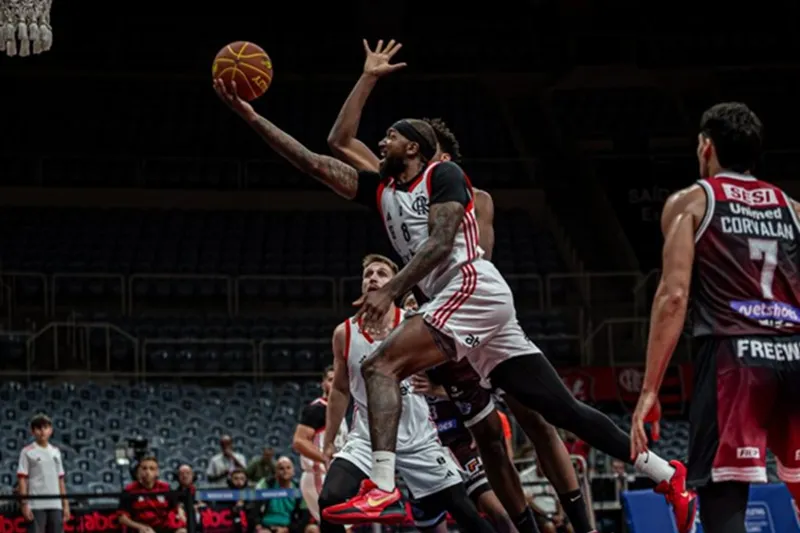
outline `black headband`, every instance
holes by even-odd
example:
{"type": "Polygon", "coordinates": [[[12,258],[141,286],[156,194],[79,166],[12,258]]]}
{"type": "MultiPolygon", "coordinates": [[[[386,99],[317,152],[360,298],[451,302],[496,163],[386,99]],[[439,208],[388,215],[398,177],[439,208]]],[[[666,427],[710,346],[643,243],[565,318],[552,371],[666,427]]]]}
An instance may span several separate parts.
{"type": "Polygon", "coordinates": [[[431,144],[429,140],[414,127],[408,120],[402,119],[393,124],[391,128],[395,130],[409,140],[418,144],[420,148],[420,153],[429,161],[433,158],[436,153],[436,146],[431,144]]]}

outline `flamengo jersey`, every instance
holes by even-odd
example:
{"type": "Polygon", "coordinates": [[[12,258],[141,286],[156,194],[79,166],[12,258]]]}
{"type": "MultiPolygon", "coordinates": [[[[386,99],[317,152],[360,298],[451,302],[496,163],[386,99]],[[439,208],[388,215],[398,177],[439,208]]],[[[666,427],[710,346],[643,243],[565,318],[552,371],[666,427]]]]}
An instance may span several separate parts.
{"type": "MultiPolygon", "coordinates": [[[[398,191],[393,179],[380,183],[377,192],[377,206],[394,248],[406,265],[429,237],[428,217],[431,193],[431,176],[433,171],[440,162],[434,162],[428,166],[418,178],[412,183],[407,191],[398,191]]],[[[449,257],[418,283],[420,290],[429,298],[441,289],[438,282],[448,273],[455,272],[463,265],[484,256],[479,244],[479,233],[475,213],[472,187],[467,177],[467,185],[471,199],[465,210],[465,214],[449,257]]]]}
{"type": "MultiPolygon", "coordinates": [[[[381,342],[373,338],[351,317],[345,323],[346,339],[345,358],[348,370],[350,391],[354,401],[354,410],[351,429],[347,439],[357,438],[371,441],[368,421],[367,396],[365,384],[361,371],[362,364],[372,355],[381,342]]],[[[427,402],[421,395],[413,393],[413,387],[407,379],[400,383],[402,410],[398,428],[397,451],[412,450],[436,441],[437,437],[436,429],[431,420],[427,402]]],[[[403,318],[401,310],[396,307],[395,328],[403,318]]]]}
{"type": "MultiPolygon", "coordinates": [[[[325,472],[325,464],[317,463],[306,457],[301,455],[300,460],[302,470],[308,472],[325,472]]],[[[337,450],[341,449],[347,434],[347,429],[346,422],[343,420],[334,439],[334,445],[337,450]]],[[[314,445],[323,451],[324,440],[326,428],[322,427],[316,431],[313,440],[314,445]]],[[[310,405],[317,405],[323,408],[327,408],[327,398],[320,397],[312,401],[310,405]]]]}
{"type": "Polygon", "coordinates": [[[706,213],[695,237],[696,247],[692,287],[692,305],[693,335],[741,336],[752,335],[784,335],[800,333],[800,251],[798,247],[800,224],[788,196],[779,188],[750,176],[733,173],[723,173],[711,178],[698,181],[705,191],[707,200],[706,213]]]}

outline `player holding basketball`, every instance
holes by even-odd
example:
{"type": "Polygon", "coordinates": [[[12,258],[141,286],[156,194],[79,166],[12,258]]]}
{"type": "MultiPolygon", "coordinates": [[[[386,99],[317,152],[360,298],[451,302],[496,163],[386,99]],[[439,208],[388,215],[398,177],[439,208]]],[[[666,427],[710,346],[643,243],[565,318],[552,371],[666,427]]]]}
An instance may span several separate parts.
{"type": "MultiPolygon", "coordinates": [[[[328,509],[354,496],[373,470],[369,422],[366,416],[367,396],[361,370],[386,336],[403,321],[403,313],[392,304],[375,328],[368,330],[360,320],[350,318],[336,328],[333,335],[334,373],[331,393],[326,415],[326,426],[336,427],[343,422],[351,395],[355,405],[351,430],[342,449],[336,453],[333,439],[327,435],[323,444],[327,460],[334,456],[319,499],[323,517],[321,533],[345,531],[340,523],[347,523],[350,517],[345,513],[329,516],[328,509]]],[[[413,516],[416,526],[429,531],[443,523],[448,510],[465,531],[492,532],[491,527],[481,517],[468,497],[457,466],[437,438],[435,426],[430,422],[428,407],[424,399],[415,393],[407,380],[401,383],[402,411],[398,432],[396,467],[414,497],[413,516]]],[[[384,256],[372,254],[365,257],[362,264],[362,294],[377,291],[392,279],[398,270],[396,264],[384,256]]],[[[406,511],[402,501],[394,500],[390,505],[384,506],[370,517],[373,522],[396,523],[406,518],[406,511]]]]}
{"type": "Polygon", "coordinates": [[[800,254],[798,240],[800,207],[780,189],[751,175],[761,151],[762,125],[758,117],[743,103],[722,103],[709,108],[702,116],[697,151],[701,179],[694,185],[672,195],[665,204],[661,221],[664,238],[662,274],[652,307],[645,376],[631,431],[631,456],[640,453],[648,445],[643,423],[659,421],[658,391],[684,325],[689,298],[693,299],[692,332],[699,347],[696,359],[694,395],[690,410],[691,433],[687,483],[698,488],[704,532],[744,533],[749,483],[766,482],[766,452],[769,447],[778,459],[778,472],[797,502],[800,471],[800,390],[796,372],[800,354],[800,254]]]}
{"type": "MultiPolygon", "coordinates": [[[[300,489],[310,513],[318,523],[320,518],[318,500],[320,491],[324,481],[326,468],[326,462],[323,456],[323,446],[326,430],[326,409],[335,371],[332,366],[324,370],[321,385],[323,395],[308,404],[304,409],[297,424],[293,439],[293,447],[301,456],[300,460],[303,472],[300,481],[300,489]]],[[[347,431],[345,422],[341,420],[332,440],[338,448],[342,447],[347,431]]]]}
{"type": "MultiPolygon", "coordinates": [[[[493,264],[483,259],[479,243],[472,188],[461,168],[453,162],[435,162],[437,140],[433,128],[423,120],[405,119],[392,124],[380,144],[382,157],[379,173],[360,171],[335,159],[311,151],[256,112],[220,79],[213,84],[221,99],[258,132],[265,142],[298,168],[322,182],[343,197],[373,208],[379,213],[397,253],[407,264],[395,277],[378,290],[366,293],[355,304],[361,307],[356,316],[368,329],[377,328],[395,300],[417,286],[428,299],[417,314],[404,320],[361,366],[366,385],[371,444],[373,451],[371,478],[363,482],[358,495],[345,503],[327,508],[327,516],[347,516],[352,523],[370,522],[402,498],[394,479],[398,425],[402,409],[400,383],[407,377],[451,360],[467,358],[479,375],[527,407],[541,412],[551,424],[572,431],[591,445],[615,457],[628,457],[631,441],[607,416],[574,399],[541,351],[525,335],[517,321],[511,290],[493,264]]],[[[681,530],[693,520],[693,497],[685,491],[685,471],[679,462],[675,468],[648,450],[635,459],[636,466],[657,481],[669,481],[667,497],[680,517],[681,530]]]]}

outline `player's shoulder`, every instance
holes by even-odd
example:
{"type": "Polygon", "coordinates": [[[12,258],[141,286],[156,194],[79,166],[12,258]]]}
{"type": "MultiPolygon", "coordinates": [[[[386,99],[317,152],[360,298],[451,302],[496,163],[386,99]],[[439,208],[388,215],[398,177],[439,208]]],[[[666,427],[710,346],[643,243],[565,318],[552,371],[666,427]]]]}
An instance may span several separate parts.
{"type": "Polygon", "coordinates": [[[35,450],[36,449],[36,445],[35,443],[31,443],[26,446],[22,448],[21,453],[23,454],[27,454],[35,450]]]}
{"type": "Polygon", "coordinates": [[[125,492],[138,492],[140,489],[140,485],[137,481],[133,481],[129,483],[123,488],[124,493],[125,492]]]}
{"type": "Polygon", "coordinates": [[[431,169],[432,177],[445,176],[464,176],[465,174],[463,170],[459,164],[453,161],[441,161],[433,164],[431,169]]]}
{"type": "Polygon", "coordinates": [[[333,340],[340,339],[344,339],[348,329],[351,327],[352,317],[350,317],[340,323],[334,328],[333,335],[333,340]]]}

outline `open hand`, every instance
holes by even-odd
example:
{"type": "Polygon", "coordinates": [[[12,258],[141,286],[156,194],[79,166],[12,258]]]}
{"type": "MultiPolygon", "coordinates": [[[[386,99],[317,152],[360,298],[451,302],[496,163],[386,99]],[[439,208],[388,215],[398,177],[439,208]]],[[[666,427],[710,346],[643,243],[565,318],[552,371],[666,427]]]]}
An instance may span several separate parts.
{"type": "Polygon", "coordinates": [[[660,428],[661,406],[656,392],[642,392],[640,396],[632,418],[631,432],[630,436],[631,442],[631,460],[634,460],[641,453],[647,451],[648,447],[648,440],[644,425],[647,423],[651,423],[652,438],[655,442],[660,436],[660,428]]]}
{"type": "Polygon", "coordinates": [[[230,90],[222,79],[218,78],[213,80],[213,86],[215,91],[222,101],[235,112],[243,118],[247,119],[252,118],[257,115],[252,106],[244,100],[239,97],[236,91],[236,82],[232,80],[230,90]]]}
{"type": "Polygon", "coordinates": [[[405,67],[407,63],[401,63],[391,64],[389,63],[393,56],[402,48],[402,44],[398,43],[393,39],[384,47],[383,40],[379,40],[374,51],[370,49],[366,38],[363,42],[366,55],[363,72],[371,76],[380,77],[405,67]]]}
{"type": "Polygon", "coordinates": [[[423,373],[411,375],[409,379],[415,393],[426,395],[432,395],[432,387],[430,381],[427,376],[423,373]]]}

